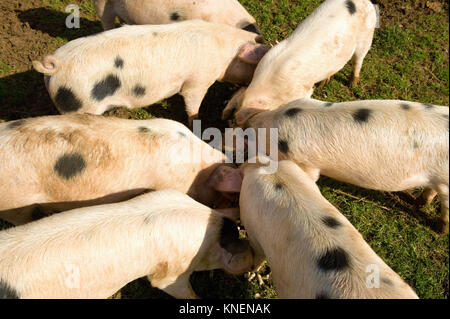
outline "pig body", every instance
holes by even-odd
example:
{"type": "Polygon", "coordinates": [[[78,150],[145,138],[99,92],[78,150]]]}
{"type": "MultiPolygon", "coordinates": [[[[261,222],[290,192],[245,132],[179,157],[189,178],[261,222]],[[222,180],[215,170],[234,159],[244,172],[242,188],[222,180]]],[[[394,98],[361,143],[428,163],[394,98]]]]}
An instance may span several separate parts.
{"type": "Polygon", "coordinates": [[[238,83],[250,83],[256,65],[267,50],[267,46],[259,45],[254,41],[260,38],[253,33],[221,24],[215,24],[197,20],[193,20],[175,24],[161,25],[127,26],[71,41],[55,51],[54,55],[45,57],[43,62],[33,61],[34,68],[45,75],[45,79],[50,96],[60,113],[82,113],[101,114],[107,110],[118,106],[137,108],[152,104],[179,93],[183,96],[189,118],[195,116],[208,89],[216,80],[238,83]]]}
{"type": "Polygon", "coordinates": [[[255,264],[260,263],[266,256],[271,268],[274,284],[279,298],[333,299],[418,298],[415,293],[370,247],[359,233],[344,216],[323,197],[314,181],[297,165],[291,161],[279,161],[276,173],[270,173],[259,163],[242,165],[239,169],[227,170],[219,184],[227,184],[229,191],[240,191],[240,219],[246,230],[250,243],[255,253],[255,264]],[[242,184],[231,182],[240,178],[242,184]]]}
{"type": "Polygon", "coordinates": [[[126,202],[82,208],[51,216],[29,224],[16,227],[0,232],[0,290],[9,291],[5,296],[11,298],[108,298],[128,283],[146,275],[153,286],[161,289],[177,298],[197,298],[189,282],[189,276],[194,271],[222,268],[232,273],[241,273],[251,268],[253,261],[253,253],[247,242],[239,239],[239,234],[235,224],[215,211],[198,203],[186,195],[172,190],[165,190],[142,195],[126,202]]]}
{"type": "Polygon", "coordinates": [[[327,79],[344,67],[347,62],[353,57],[353,76],[352,83],[357,84],[363,60],[370,48],[376,23],[376,12],[372,3],[368,0],[328,0],[323,3],[309,16],[305,19],[289,38],[274,46],[264,57],[258,65],[251,83],[248,88],[237,93],[228,104],[223,114],[224,118],[228,118],[237,107],[236,120],[238,124],[245,121],[247,109],[273,109],[297,99],[311,97],[314,84],[327,79]]]}
{"type": "Polygon", "coordinates": [[[258,33],[259,31],[255,24],[255,20],[237,0],[198,0],[196,1],[186,0],[102,0],[93,0],[97,13],[101,20],[104,29],[107,30],[114,28],[115,18],[118,17],[127,24],[166,24],[188,20],[198,19],[210,22],[226,24],[235,27],[258,33]]]}
{"type": "Polygon", "coordinates": [[[290,103],[276,110],[258,113],[248,120],[247,125],[254,128],[278,128],[279,158],[290,159],[298,164],[315,180],[322,174],[344,182],[371,189],[386,191],[399,191],[419,187],[431,188],[438,193],[442,204],[442,213],[441,222],[443,231],[448,232],[448,225],[449,196],[448,192],[449,178],[449,111],[448,107],[402,101],[388,100],[382,101],[373,100],[336,103],[330,103],[309,99],[302,99],[290,103]]]}
{"type": "Polygon", "coordinates": [[[217,203],[218,193],[206,187],[205,183],[212,171],[225,160],[224,155],[199,139],[185,126],[177,122],[164,119],[140,120],[128,120],[83,114],[41,117],[0,124],[0,208],[0,217],[15,224],[19,224],[31,221],[34,204],[41,204],[57,212],[85,206],[122,201],[148,190],[173,189],[186,193],[195,199],[207,205],[217,203]]]}

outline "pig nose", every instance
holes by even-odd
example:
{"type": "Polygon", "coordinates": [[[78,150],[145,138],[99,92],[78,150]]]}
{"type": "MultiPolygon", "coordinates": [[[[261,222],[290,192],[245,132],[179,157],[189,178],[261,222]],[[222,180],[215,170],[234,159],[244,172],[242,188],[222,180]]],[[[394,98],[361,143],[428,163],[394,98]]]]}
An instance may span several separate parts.
{"type": "Polygon", "coordinates": [[[261,33],[259,29],[256,24],[252,23],[254,24],[250,24],[242,28],[244,30],[255,33],[259,35],[261,35],[261,33]]]}

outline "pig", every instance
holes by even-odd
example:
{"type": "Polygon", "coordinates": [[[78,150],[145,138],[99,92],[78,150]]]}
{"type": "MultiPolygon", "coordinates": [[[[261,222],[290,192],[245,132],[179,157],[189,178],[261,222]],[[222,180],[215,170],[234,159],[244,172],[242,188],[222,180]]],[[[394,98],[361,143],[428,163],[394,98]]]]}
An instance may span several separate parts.
{"type": "Polygon", "coordinates": [[[198,19],[210,22],[225,24],[259,34],[261,34],[255,20],[237,0],[198,0],[194,1],[186,0],[113,0],[94,0],[94,5],[98,16],[100,17],[104,30],[114,29],[115,19],[117,17],[128,25],[139,24],[166,24],[188,20],[198,19]]]}
{"type": "Polygon", "coordinates": [[[270,47],[266,45],[255,43],[262,38],[253,33],[222,24],[215,24],[197,20],[191,20],[174,24],[162,25],[127,26],[71,41],[60,48],[52,55],[45,57],[42,63],[38,61],[33,62],[34,69],[46,75],[44,79],[50,96],[60,113],[82,113],[101,114],[110,109],[119,106],[130,108],[143,107],[160,101],[177,93],[183,96],[190,121],[197,115],[202,100],[208,89],[216,80],[241,84],[250,83],[256,65],[270,47]]]}
{"type": "Polygon", "coordinates": [[[208,187],[206,181],[217,166],[222,165],[226,158],[224,154],[196,137],[187,127],[175,121],[163,119],[139,120],[130,120],[86,114],[67,114],[24,119],[0,124],[0,218],[16,225],[22,224],[44,215],[86,206],[118,202],[129,199],[149,190],[174,189],[186,193],[198,201],[209,206],[223,203],[222,207],[230,207],[227,199],[218,192],[208,187]]]}
{"type": "Polygon", "coordinates": [[[347,218],[323,197],[314,181],[294,162],[288,160],[278,161],[278,169],[270,174],[260,160],[255,163],[246,163],[237,169],[219,167],[221,179],[214,178],[210,183],[230,192],[240,192],[240,219],[246,230],[250,244],[254,251],[254,264],[260,264],[266,256],[271,268],[274,284],[278,297],[282,298],[321,299],[372,299],[383,298],[394,299],[418,298],[415,292],[374,252],[361,235],[352,225],[347,218]]]}
{"type": "Polygon", "coordinates": [[[259,63],[249,86],[238,91],[229,102],[223,112],[223,119],[228,119],[236,109],[235,119],[238,124],[245,121],[245,110],[254,108],[271,110],[297,99],[311,97],[313,93],[313,85],[321,80],[323,85],[334,74],[344,67],[347,62],[353,57],[353,71],[351,85],[356,85],[359,80],[362,63],[371,46],[376,22],[376,11],[374,5],[368,0],[326,0],[312,14],[305,19],[289,38],[279,43],[270,50],[259,63]]]}
{"type": "Polygon", "coordinates": [[[384,191],[402,191],[413,188],[425,187],[435,191],[427,193],[430,198],[437,193],[441,201],[441,217],[438,227],[443,233],[448,233],[449,225],[449,107],[395,100],[373,100],[333,103],[310,99],[300,99],[275,110],[269,111],[253,110],[244,127],[257,128],[278,128],[278,140],[278,156],[282,159],[289,159],[295,162],[315,180],[322,174],[341,181],[365,188],[384,191]]]}
{"type": "Polygon", "coordinates": [[[159,288],[176,298],[197,298],[189,282],[190,274],[195,271],[208,270],[221,268],[232,274],[243,273],[253,265],[253,253],[247,241],[239,239],[239,232],[233,221],[223,217],[220,213],[195,201],[183,193],[173,190],[163,190],[142,195],[125,202],[76,209],[42,219],[28,224],[5,230],[0,232],[0,296],[2,290],[6,290],[5,296],[11,298],[107,298],[133,280],[146,276],[153,286],[159,288]]]}

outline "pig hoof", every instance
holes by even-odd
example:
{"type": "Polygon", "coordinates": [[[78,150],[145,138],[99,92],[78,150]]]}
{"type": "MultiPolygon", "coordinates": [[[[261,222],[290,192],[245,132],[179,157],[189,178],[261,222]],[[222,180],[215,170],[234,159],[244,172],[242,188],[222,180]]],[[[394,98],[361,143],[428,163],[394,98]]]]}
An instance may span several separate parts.
{"type": "Polygon", "coordinates": [[[357,86],[359,82],[359,77],[352,77],[351,84],[350,82],[350,87],[353,88],[357,86]]]}

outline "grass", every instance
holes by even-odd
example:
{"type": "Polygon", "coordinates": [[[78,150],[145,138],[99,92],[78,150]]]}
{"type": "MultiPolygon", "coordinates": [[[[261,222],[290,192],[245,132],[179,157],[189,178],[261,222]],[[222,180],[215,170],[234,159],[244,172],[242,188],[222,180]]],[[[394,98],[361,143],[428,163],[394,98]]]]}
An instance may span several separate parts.
{"type": "MultiPolygon", "coordinates": [[[[322,89],[316,89],[313,98],[334,102],[361,99],[400,99],[445,105],[449,105],[449,60],[448,56],[449,32],[447,9],[436,12],[415,12],[414,1],[406,2],[380,0],[381,20],[380,28],[376,30],[372,48],[366,58],[362,69],[360,86],[349,89],[350,65],[346,67],[332,78],[331,82],[322,89]]],[[[411,198],[419,193],[385,193],[362,189],[326,178],[321,178],[318,183],[324,196],[344,214],[361,233],[370,245],[385,262],[413,287],[421,298],[448,298],[449,284],[449,237],[437,234],[432,229],[432,219],[438,217],[439,203],[435,202],[429,208],[418,212],[411,203],[411,198]]],[[[317,0],[241,0],[242,4],[255,16],[267,42],[273,44],[289,36],[299,23],[323,1],[317,0]]],[[[260,287],[255,281],[249,282],[242,276],[230,276],[217,269],[212,278],[210,272],[196,273],[190,278],[195,291],[204,298],[275,298],[276,294],[270,279],[267,285],[260,287]]],[[[30,102],[30,94],[27,90],[28,81],[42,81],[33,71],[16,69],[6,62],[0,61],[0,94],[11,107],[11,111],[0,111],[0,121],[21,117],[42,115],[48,110],[20,109],[19,105],[30,102]]],[[[44,0],[50,23],[64,23],[64,9],[67,4],[78,3],[81,9],[82,23],[80,30],[67,30],[57,34],[47,31],[52,37],[51,48],[56,48],[71,39],[100,31],[91,1],[70,1],[44,0]]],[[[108,115],[139,119],[144,119],[156,116],[185,121],[186,117],[179,99],[174,98],[152,107],[129,111],[122,109],[112,111],[108,115]]],[[[200,117],[210,124],[223,128],[224,124],[219,121],[221,110],[235,89],[234,85],[218,84],[211,88],[202,106],[200,117]]],[[[150,287],[147,281],[140,279],[129,284],[113,297],[130,298],[169,297],[163,293],[150,287]]],[[[45,88],[41,85],[38,90],[45,96],[45,88]]],[[[41,56],[50,52],[40,52],[41,56]]]]}

